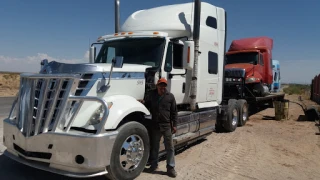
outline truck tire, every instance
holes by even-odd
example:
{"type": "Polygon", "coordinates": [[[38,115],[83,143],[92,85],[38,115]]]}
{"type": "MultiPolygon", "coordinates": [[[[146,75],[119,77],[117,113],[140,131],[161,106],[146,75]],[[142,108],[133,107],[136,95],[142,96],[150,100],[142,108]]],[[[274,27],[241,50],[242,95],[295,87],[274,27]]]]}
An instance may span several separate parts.
{"type": "Polygon", "coordinates": [[[147,161],[149,157],[150,148],[149,143],[149,138],[147,129],[141,123],[135,122],[129,122],[122,125],[119,129],[119,133],[115,141],[111,155],[110,164],[107,168],[108,173],[106,177],[113,180],[121,180],[134,179],[139,176],[144,169],[146,165],[147,161]]]}
{"type": "Polygon", "coordinates": [[[240,127],[245,125],[248,120],[248,106],[247,101],[243,99],[239,99],[237,102],[237,105],[239,109],[239,125],[240,127]]]}
{"type": "Polygon", "coordinates": [[[227,119],[225,122],[224,127],[225,131],[229,132],[233,132],[237,128],[239,120],[239,112],[237,102],[238,101],[234,99],[230,99],[228,102],[228,106],[227,119]]]}

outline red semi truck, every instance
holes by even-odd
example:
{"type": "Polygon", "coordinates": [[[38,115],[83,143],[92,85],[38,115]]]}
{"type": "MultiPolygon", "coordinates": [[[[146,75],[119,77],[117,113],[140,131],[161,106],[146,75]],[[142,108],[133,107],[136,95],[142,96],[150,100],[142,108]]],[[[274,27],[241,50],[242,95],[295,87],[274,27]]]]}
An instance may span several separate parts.
{"type": "Polygon", "coordinates": [[[273,39],[264,36],[262,37],[256,37],[233,40],[226,55],[226,65],[225,65],[227,81],[232,81],[233,79],[227,76],[233,76],[240,73],[240,74],[244,73],[245,87],[247,91],[257,97],[263,97],[269,95],[272,82],[273,82],[272,63],[272,59],[273,39]]]}

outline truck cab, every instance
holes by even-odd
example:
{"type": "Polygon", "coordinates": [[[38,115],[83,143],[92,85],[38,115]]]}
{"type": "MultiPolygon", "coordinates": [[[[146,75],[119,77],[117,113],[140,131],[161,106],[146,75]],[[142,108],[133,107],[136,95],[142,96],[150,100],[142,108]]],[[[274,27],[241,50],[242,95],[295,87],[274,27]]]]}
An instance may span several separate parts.
{"type": "Polygon", "coordinates": [[[233,40],[226,55],[226,64],[225,68],[228,74],[233,78],[232,72],[238,71],[238,73],[243,74],[243,80],[247,88],[250,92],[256,96],[265,96],[269,94],[273,80],[272,67],[272,55],[273,39],[266,37],[255,37],[251,38],[246,38],[235,40],[233,40]]]}
{"type": "MultiPolygon", "coordinates": [[[[192,74],[194,59],[194,44],[192,32],[193,32],[192,9],[192,3],[185,3],[187,4],[173,5],[143,10],[136,12],[129,16],[120,29],[124,34],[117,34],[127,39],[138,39],[143,36],[135,33],[139,32],[150,31],[152,34],[148,41],[153,41],[158,40],[163,42],[162,52],[158,54],[160,58],[157,64],[149,67],[146,71],[147,75],[146,79],[148,84],[153,84],[161,77],[168,79],[168,90],[173,93],[179,106],[188,105],[190,100],[190,79],[192,74]],[[127,34],[132,31],[132,34],[127,34]]],[[[223,64],[225,48],[225,30],[226,26],[225,17],[225,11],[221,8],[202,2],[201,7],[200,36],[199,35],[200,48],[200,52],[198,64],[198,74],[197,103],[199,107],[215,106],[221,103],[221,91],[223,83],[223,79],[222,74],[217,72],[223,72],[223,64]]],[[[151,86],[147,86],[146,91],[150,90],[151,86]]]]}

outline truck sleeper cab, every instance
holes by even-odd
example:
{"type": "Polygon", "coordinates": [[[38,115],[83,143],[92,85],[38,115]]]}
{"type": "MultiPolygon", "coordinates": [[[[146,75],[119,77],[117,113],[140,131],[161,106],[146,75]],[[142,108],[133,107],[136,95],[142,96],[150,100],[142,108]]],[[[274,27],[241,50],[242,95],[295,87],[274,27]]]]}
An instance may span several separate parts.
{"type": "MultiPolygon", "coordinates": [[[[8,118],[4,120],[4,143],[7,148],[5,154],[15,160],[33,167],[59,174],[72,177],[90,177],[105,175],[111,179],[134,179],[141,173],[147,163],[149,155],[149,145],[148,126],[151,122],[150,113],[138,100],[143,99],[146,92],[155,88],[155,83],[159,78],[164,77],[168,79],[168,89],[176,98],[179,110],[177,131],[174,138],[175,147],[178,148],[203,138],[214,131],[218,116],[226,117],[226,111],[234,122],[233,126],[237,125],[238,110],[235,101],[229,101],[231,109],[225,106],[221,107],[222,97],[226,27],[226,18],[224,10],[207,3],[201,3],[200,39],[199,37],[201,55],[198,63],[197,110],[190,111],[190,92],[193,64],[194,40],[190,37],[192,20],[192,3],[165,6],[135,12],[126,20],[119,33],[99,37],[97,42],[92,44],[90,51],[90,64],[68,64],[44,60],[39,74],[21,74],[21,88],[8,118]],[[95,45],[102,45],[96,57],[95,45]]],[[[160,148],[161,154],[165,153],[163,144],[160,148]]]]}

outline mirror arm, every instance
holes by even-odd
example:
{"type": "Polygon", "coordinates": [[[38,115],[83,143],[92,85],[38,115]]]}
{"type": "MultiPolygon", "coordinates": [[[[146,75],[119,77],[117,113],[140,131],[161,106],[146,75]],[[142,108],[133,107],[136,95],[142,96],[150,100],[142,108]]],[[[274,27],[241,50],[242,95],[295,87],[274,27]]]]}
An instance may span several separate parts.
{"type": "Polygon", "coordinates": [[[114,57],[112,60],[110,73],[109,74],[109,78],[107,86],[109,86],[112,74],[114,65],[116,62],[114,57]]]}
{"type": "MultiPolygon", "coordinates": [[[[118,68],[122,68],[123,62],[123,56],[122,59],[119,60],[119,58],[117,58],[117,56],[113,58],[111,62],[111,68],[109,74],[108,83],[103,85],[99,88],[98,93],[104,93],[109,89],[110,85],[111,78],[114,66],[116,66],[118,68]]],[[[102,72],[102,75],[104,79],[106,79],[104,75],[104,72],[102,72]]]]}
{"type": "MultiPolygon", "coordinates": [[[[111,65],[111,69],[109,73],[108,83],[101,86],[98,91],[100,93],[104,93],[109,89],[110,85],[109,86],[110,82],[112,73],[114,64],[115,62],[115,61],[113,58],[111,65]]],[[[105,79],[104,73],[102,73],[103,78],[105,79]]]]}

